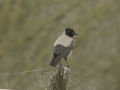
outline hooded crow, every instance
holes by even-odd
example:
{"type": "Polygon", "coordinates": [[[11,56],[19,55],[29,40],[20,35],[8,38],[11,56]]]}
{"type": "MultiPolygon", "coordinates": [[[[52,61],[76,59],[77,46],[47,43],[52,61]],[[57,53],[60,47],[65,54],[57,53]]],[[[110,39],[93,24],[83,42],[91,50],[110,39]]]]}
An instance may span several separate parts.
{"type": "Polygon", "coordinates": [[[62,35],[59,37],[58,38],[55,42],[54,46],[53,55],[52,59],[51,60],[50,65],[54,67],[58,65],[57,64],[62,60],[60,59],[64,58],[68,67],[69,67],[69,65],[67,61],[68,55],[69,57],[71,53],[73,48],[73,38],[71,38],[75,35],[78,35],[74,30],[70,28],[66,28],[62,35]]]}

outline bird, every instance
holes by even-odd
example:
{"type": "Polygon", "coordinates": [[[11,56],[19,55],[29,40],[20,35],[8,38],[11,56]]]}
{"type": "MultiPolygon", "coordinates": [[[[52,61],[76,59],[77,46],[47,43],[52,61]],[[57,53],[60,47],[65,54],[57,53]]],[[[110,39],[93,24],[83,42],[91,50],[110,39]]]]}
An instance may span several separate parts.
{"type": "Polygon", "coordinates": [[[74,42],[73,37],[74,36],[79,34],[77,33],[71,28],[66,28],[62,34],[58,37],[54,44],[54,49],[53,50],[52,57],[49,64],[54,67],[58,65],[59,61],[61,64],[61,59],[65,58],[64,59],[65,61],[68,67],[69,67],[68,60],[68,56],[70,56],[72,52],[73,48],[74,44],[73,46],[74,42]]]}

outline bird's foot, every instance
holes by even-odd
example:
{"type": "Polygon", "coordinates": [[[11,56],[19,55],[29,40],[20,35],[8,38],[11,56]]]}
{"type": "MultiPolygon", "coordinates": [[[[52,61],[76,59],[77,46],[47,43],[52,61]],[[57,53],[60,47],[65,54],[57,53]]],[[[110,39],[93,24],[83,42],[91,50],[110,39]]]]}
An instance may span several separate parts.
{"type": "Polygon", "coordinates": [[[69,67],[71,66],[67,65],[68,68],[71,68],[69,67]]]}

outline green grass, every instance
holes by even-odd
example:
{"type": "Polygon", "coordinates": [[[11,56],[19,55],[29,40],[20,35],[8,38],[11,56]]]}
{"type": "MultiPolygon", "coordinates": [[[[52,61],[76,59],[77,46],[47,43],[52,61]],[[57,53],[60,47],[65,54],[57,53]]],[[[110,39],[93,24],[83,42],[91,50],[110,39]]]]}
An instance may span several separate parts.
{"type": "Polygon", "coordinates": [[[59,35],[63,32],[66,27],[70,27],[74,29],[81,34],[75,38],[75,47],[72,56],[68,59],[71,67],[70,79],[68,85],[68,90],[120,90],[120,71],[119,73],[120,67],[120,60],[119,62],[120,56],[120,44],[119,40],[120,36],[120,23],[119,0],[91,0],[93,1],[85,0],[42,0],[4,0],[0,5],[0,88],[15,88],[19,90],[45,90],[48,86],[48,80],[50,76],[51,76],[55,69],[49,66],[49,61],[51,57],[54,42],[59,35]],[[40,70],[37,72],[33,70],[35,70],[40,70]],[[25,72],[30,71],[32,72],[25,72]]]}

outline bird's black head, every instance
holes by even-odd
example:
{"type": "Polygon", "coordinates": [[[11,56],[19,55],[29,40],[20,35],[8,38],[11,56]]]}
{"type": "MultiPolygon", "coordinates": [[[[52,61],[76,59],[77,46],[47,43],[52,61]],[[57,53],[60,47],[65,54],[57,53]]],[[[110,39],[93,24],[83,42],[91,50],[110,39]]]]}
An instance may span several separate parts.
{"type": "Polygon", "coordinates": [[[70,28],[66,28],[65,30],[65,34],[71,37],[75,36],[73,35],[78,35],[74,30],[70,28]]]}

